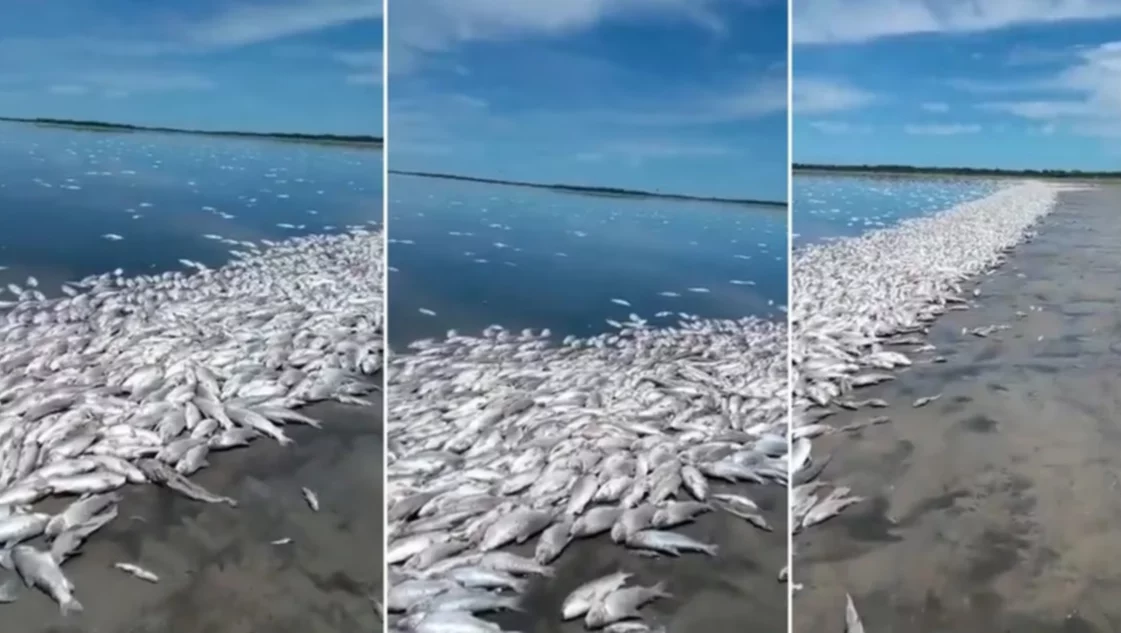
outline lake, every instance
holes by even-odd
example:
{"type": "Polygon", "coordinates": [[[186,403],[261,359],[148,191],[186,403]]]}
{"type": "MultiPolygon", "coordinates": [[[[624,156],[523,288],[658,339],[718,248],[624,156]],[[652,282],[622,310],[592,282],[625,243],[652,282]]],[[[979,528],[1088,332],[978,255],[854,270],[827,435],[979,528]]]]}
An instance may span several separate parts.
{"type": "Polygon", "coordinates": [[[632,311],[655,325],[676,323],[677,316],[654,318],[659,311],[683,312],[711,318],[733,318],[751,315],[785,319],[781,308],[787,300],[786,209],[657,199],[596,196],[529,188],[394,175],[389,179],[389,339],[396,348],[418,339],[444,335],[450,328],[475,335],[492,323],[513,329],[548,328],[556,335],[590,336],[608,330],[607,318],[625,322],[632,311]]]}
{"type": "Polygon", "coordinates": [[[22,283],[29,274],[39,278],[47,295],[58,294],[58,283],[120,268],[133,275],[183,268],[180,258],[198,261],[213,267],[228,261],[230,249],[244,248],[203,236],[209,234],[232,240],[277,240],[301,234],[340,232],[348,225],[382,223],[382,158],[380,150],[283,142],[145,133],[107,133],[0,123],[0,269],[0,283],[22,283]],[[123,239],[106,239],[108,233],[123,239]]]}
{"type": "Polygon", "coordinates": [[[856,236],[868,231],[891,226],[904,219],[932,214],[964,202],[984,197],[996,191],[1002,184],[998,180],[973,178],[897,177],[872,177],[813,175],[795,175],[793,182],[793,229],[795,246],[837,237],[856,236]]]}

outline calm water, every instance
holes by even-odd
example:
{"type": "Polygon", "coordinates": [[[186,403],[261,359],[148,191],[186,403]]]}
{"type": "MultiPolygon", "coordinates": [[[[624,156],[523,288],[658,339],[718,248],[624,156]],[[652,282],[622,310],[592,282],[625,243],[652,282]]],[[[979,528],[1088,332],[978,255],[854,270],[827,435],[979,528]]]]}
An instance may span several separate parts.
{"type": "Polygon", "coordinates": [[[998,181],[973,178],[914,178],[890,177],[816,176],[796,175],[793,182],[793,226],[795,246],[835,237],[855,236],[870,230],[891,226],[903,219],[932,214],[964,202],[985,197],[1001,187],[998,181]]]}
{"type": "Polygon", "coordinates": [[[113,134],[0,124],[0,268],[0,282],[21,282],[30,274],[39,278],[48,294],[57,293],[58,282],[119,268],[135,274],[182,268],[178,258],[197,260],[214,267],[228,260],[231,245],[203,236],[211,234],[238,240],[280,239],[301,234],[344,231],[346,226],[381,220],[381,152],[374,150],[265,141],[250,141],[153,134],[113,134]],[[116,242],[102,237],[110,232],[124,238],[116,242]],[[278,227],[286,223],[299,228],[278,227]]]}
{"type": "Polygon", "coordinates": [[[655,324],[674,322],[675,318],[655,317],[657,312],[674,311],[721,319],[754,315],[778,318],[786,298],[786,213],[782,210],[659,200],[636,200],[579,195],[523,188],[400,176],[390,176],[390,339],[398,346],[420,338],[443,335],[450,328],[474,334],[493,322],[511,328],[549,328],[556,334],[594,335],[610,328],[605,319],[624,321],[633,312],[655,324]],[[627,301],[630,307],[612,303],[612,298],[627,301]]]}

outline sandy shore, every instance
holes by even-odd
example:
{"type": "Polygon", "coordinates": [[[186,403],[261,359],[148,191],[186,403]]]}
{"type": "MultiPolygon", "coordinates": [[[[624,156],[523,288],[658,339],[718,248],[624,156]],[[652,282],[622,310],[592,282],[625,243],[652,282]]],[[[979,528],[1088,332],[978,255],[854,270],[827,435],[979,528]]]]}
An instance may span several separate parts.
{"type": "Polygon", "coordinates": [[[835,435],[814,442],[816,455],[835,454],[822,479],[847,485],[868,499],[829,522],[796,536],[795,580],[806,586],[794,599],[794,630],[799,633],[843,631],[845,591],[852,594],[869,633],[954,631],[960,633],[1121,631],[1121,604],[1115,599],[1121,581],[1121,396],[1121,187],[1062,193],[1058,209],[1041,222],[1036,240],[1019,246],[1004,267],[980,280],[974,309],[946,314],[932,327],[929,340],[939,348],[918,358],[947,357],[947,363],[917,362],[892,382],[858,391],[858,398],[880,397],[892,403],[889,409],[838,413],[826,421],[837,427],[877,415],[890,416],[893,423],[866,428],[860,435],[835,435]],[[984,338],[962,333],[962,329],[999,324],[1011,326],[984,338]],[[941,393],[942,398],[922,408],[912,408],[914,399],[941,393]]]}
{"type": "Polygon", "coordinates": [[[197,503],[150,486],[128,488],[117,520],[91,538],[81,555],[64,565],[86,610],[82,614],[63,619],[52,601],[36,590],[24,590],[16,603],[0,606],[4,630],[25,633],[331,633],[381,630],[370,595],[382,595],[382,427],[380,399],[374,409],[321,404],[304,410],[322,421],[325,429],[291,428],[296,444],[286,449],[269,440],[259,440],[247,449],[211,455],[212,465],[192,478],[211,490],[238,499],[240,508],[197,503]],[[111,568],[114,562],[136,562],[160,576],[159,584],[149,584],[111,568]],[[313,513],[300,496],[301,485],[317,491],[322,511],[313,513]],[[271,545],[269,541],[286,537],[294,539],[290,545],[271,545]]]}
{"type": "MultiPolygon", "coordinates": [[[[786,585],[777,581],[778,572],[786,563],[786,490],[778,485],[734,487],[715,485],[713,491],[745,494],[757,502],[774,531],[766,532],[722,511],[703,515],[694,523],[678,530],[700,541],[719,545],[719,556],[711,557],[701,554],[684,554],[680,557],[644,557],[611,542],[607,535],[576,542],[569,546],[555,564],[555,577],[543,580],[532,586],[522,601],[523,612],[506,613],[489,618],[508,630],[529,633],[573,633],[586,631],[582,621],[561,622],[560,609],[564,598],[579,585],[619,569],[636,574],[629,583],[649,586],[662,581],[674,598],[657,601],[642,609],[645,622],[664,625],[668,633],[740,633],[745,630],[779,633],[787,631],[787,608],[786,585]]],[[[532,557],[532,546],[509,550],[532,557]]]]}

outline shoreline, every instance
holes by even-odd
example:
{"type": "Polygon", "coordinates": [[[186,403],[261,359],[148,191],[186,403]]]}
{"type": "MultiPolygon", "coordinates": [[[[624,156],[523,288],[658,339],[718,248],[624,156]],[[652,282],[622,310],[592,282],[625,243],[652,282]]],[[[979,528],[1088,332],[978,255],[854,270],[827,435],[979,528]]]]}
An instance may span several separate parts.
{"type": "Polygon", "coordinates": [[[1095,455],[1115,442],[1114,417],[1099,413],[1114,397],[1095,377],[1119,364],[1109,334],[1116,310],[1102,312],[1100,300],[1117,306],[1116,292],[1108,293],[1118,264],[1102,249],[1111,244],[1103,223],[1114,224],[1108,208],[1121,198],[1121,189],[1060,190],[1054,208],[1031,229],[1036,235],[1018,243],[1000,265],[961,284],[970,308],[941,315],[922,339],[937,348],[917,355],[909,346],[884,345],[910,355],[915,365],[893,372],[895,380],[857,390],[851,399],[882,398],[890,404],[882,409],[840,410],[821,421],[836,428],[883,415],[891,422],[822,436],[814,446],[833,458],[824,476],[867,498],[826,523],[806,529],[796,537],[794,577],[806,587],[795,593],[795,632],[816,632],[843,613],[845,593],[850,592],[869,630],[956,631],[971,633],[1013,628],[1030,632],[1059,630],[1110,631],[1120,615],[1100,601],[1119,580],[1083,556],[1069,556],[1085,540],[1114,553],[1121,545],[1095,536],[1113,507],[1069,511],[1068,505],[1092,504],[1097,492],[1078,492],[1081,487],[1110,489],[1095,455]],[[936,395],[940,399],[920,408],[913,401],[936,395]],[[945,363],[930,363],[936,354],[946,357],[945,363]]]}

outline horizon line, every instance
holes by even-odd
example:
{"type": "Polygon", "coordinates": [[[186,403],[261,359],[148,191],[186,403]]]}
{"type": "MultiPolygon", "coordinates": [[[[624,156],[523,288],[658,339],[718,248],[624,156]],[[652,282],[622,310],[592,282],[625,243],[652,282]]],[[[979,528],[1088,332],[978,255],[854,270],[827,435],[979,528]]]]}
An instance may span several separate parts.
{"type": "Polygon", "coordinates": [[[556,183],[547,183],[489,178],[447,173],[406,170],[386,169],[389,174],[473,182],[554,190],[575,193],[610,195],[625,197],[648,197],[750,206],[781,207],[786,208],[789,202],[783,201],[745,198],[737,198],[661,192],[626,188],[556,183]]]}

